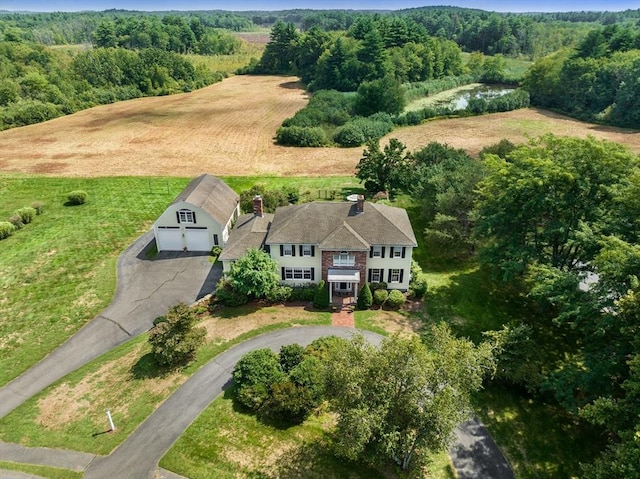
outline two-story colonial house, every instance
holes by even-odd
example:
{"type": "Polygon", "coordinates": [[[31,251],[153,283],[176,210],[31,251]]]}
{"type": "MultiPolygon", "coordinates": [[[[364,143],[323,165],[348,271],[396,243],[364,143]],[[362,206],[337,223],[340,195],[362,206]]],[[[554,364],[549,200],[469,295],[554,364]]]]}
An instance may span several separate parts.
{"type": "Polygon", "coordinates": [[[261,197],[254,198],[254,213],[240,217],[220,258],[225,270],[249,248],[264,248],[278,264],[282,284],[293,286],[324,281],[330,285],[330,294],[356,295],[363,282],[386,282],[389,289],[408,290],[412,251],[418,245],[405,209],[385,205],[365,202],[364,197],[360,195],[356,202],[315,202],[279,207],[273,215],[263,215],[261,197]]]}

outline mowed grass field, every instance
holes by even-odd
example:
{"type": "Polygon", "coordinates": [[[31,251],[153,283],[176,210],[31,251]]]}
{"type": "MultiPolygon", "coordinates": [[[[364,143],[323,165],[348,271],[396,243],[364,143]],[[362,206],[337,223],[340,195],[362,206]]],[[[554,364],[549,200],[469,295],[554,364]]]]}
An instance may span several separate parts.
{"type": "MultiPolygon", "coordinates": [[[[142,176],[146,175],[192,177],[205,172],[223,176],[309,176],[352,175],[364,148],[295,148],[276,145],[274,141],[276,130],[284,120],[306,105],[309,98],[296,77],[264,76],[234,76],[206,88],[186,94],[138,99],[97,107],[44,123],[0,132],[0,171],[71,177],[142,176]]],[[[412,150],[419,149],[431,141],[438,141],[477,154],[482,147],[496,143],[504,138],[518,143],[545,133],[584,137],[589,135],[627,144],[634,151],[640,154],[640,132],[592,125],[543,110],[524,109],[511,112],[467,118],[430,121],[421,125],[396,129],[386,137],[396,137],[412,150]]]]}

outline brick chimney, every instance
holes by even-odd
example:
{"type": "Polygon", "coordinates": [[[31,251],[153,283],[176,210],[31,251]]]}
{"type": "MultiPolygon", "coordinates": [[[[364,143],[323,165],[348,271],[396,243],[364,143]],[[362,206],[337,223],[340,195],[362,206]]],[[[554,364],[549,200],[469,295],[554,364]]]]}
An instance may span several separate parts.
{"type": "Polygon", "coordinates": [[[364,206],[365,200],[364,195],[358,195],[357,198],[356,209],[356,213],[359,214],[364,212],[364,206]]]}
{"type": "Polygon", "coordinates": [[[261,217],[263,217],[264,213],[263,208],[263,201],[261,196],[260,195],[256,195],[253,200],[253,211],[254,215],[261,217]]]}

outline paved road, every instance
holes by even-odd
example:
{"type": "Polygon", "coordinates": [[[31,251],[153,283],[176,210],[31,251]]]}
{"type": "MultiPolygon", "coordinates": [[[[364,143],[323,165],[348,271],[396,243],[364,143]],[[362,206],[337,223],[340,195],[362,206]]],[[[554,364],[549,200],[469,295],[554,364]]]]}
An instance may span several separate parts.
{"type": "Polygon", "coordinates": [[[475,417],[460,425],[455,431],[456,441],[449,449],[449,453],[457,473],[458,479],[476,479],[480,478],[495,479],[514,479],[514,475],[510,466],[484,425],[475,417]]]}
{"type": "MultiPolygon", "coordinates": [[[[85,479],[145,479],[150,478],[177,479],[181,477],[158,467],[158,462],[191,423],[231,382],[231,372],[238,359],[251,350],[267,347],[277,351],[282,345],[296,342],[305,346],[318,337],[333,334],[348,338],[355,331],[349,328],[326,326],[313,326],[286,329],[263,334],[238,345],[216,357],[204,366],[189,379],[150,416],[109,456],[97,456],[85,453],[44,448],[29,448],[0,442],[0,459],[17,462],[48,465],[78,471],[86,471],[85,479]]],[[[486,429],[476,418],[461,424],[456,431],[456,443],[449,449],[459,479],[481,478],[486,479],[514,479],[512,471],[486,429]]],[[[369,341],[377,345],[382,336],[368,332],[363,332],[369,341]]],[[[11,472],[0,471],[0,479],[17,477],[11,472]]]]}
{"type": "MultiPolygon", "coordinates": [[[[261,335],[238,345],[215,358],[204,366],[187,381],[146,420],[137,428],[135,432],[108,457],[100,457],[90,464],[84,479],[110,479],[151,478],[156,470],[158,462],[191,423],[231,382],[231,373],[235,364],[243,355],[252,350],[267,347],[277,351],[283,344],[298,343],[305,346],[317,338],[328,335],[336,335],[348,338],[354,333],[354,329],[326,326],[290,328],[261,335]]],[[[382,337],[374,333],[362,332],[373,345],[379,343],[382,337]]]]}
{"type": "Polygon", "coordinates": [[[210,292],[221,275],[220,266],[212,267],[207,254],[161,253],[151,261],[144,254],[153,242],[153,232],[149,231],[138,239],[119,257],[117,270],[118,278],[117,292],[111,304],[99,315],[87,324],[70,339],[25,373],[0,389],[0,418],[4,417],[28,399],[56,381],[104,353],[147,330],[152,326],[152,321],[180,301],[190,303],[210,292]]]}

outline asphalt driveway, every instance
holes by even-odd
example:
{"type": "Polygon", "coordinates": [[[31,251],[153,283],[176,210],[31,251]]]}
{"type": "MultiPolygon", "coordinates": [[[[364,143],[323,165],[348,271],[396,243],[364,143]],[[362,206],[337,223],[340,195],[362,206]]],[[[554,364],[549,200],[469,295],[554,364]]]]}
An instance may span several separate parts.
{"type": "Polygon", "coordinates": [[[145,253],[154,244],[153,232],[150,231],[139,238],[119,257],[117,271],[118,279],[116,295],[109,306],[62,345],[29,370],[0,389],[0,418],[5,416],[28,399],[59,379],[104,353],[149,329],[155,318],[164,314],[172,306],[180,302],[190,304],[212,291],[221,275],[221,266],[212,266],[208,254],[175,252],[161,253],[151,260],[145,253]]]}

